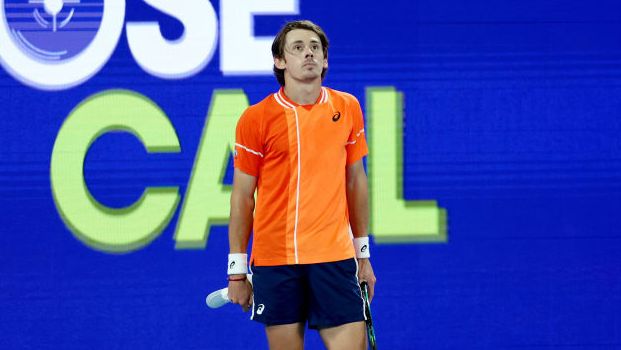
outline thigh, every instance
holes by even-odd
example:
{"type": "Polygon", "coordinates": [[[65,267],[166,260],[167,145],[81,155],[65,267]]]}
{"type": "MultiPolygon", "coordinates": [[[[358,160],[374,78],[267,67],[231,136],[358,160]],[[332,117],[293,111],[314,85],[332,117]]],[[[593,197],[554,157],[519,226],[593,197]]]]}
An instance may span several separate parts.
{"type": "Polygon", "coordinates": [[[285,265],[283,266],[256,266],[252,267],[253,293],[253,302],[251,319],[264,324],[267,326],[293,324],[300,322],[304,322],[307,316],[307,306],[305,302],[307,290],[303,274],[303,270],[299,266],[293,265],[285,265]]]}
{"type": "Polygon", "coordinates": [[[317,329],[330,328],[354,322],[365,320],[364,303],[357,277],[357,263],[355,258],[341,261],[308,265],[309,301],[309,313],[308,320],[309,328],[317,329]]]}
{"type": "Polygon", "coordinates": [[[304,346],[304,322],[289,324],[266,326],[266,333],[270,350],[302,350],[304,346]]]}
{"type": "Polygon", "coordinates": [[[349,323],[338,326],[328,328],[324,328],[319,330],[320,335],[325,345],[328,350],[338,350],[342,349],[353,350],[363,350],[367,349],[366,326],[362,320],[357,322],[349,323]]]}

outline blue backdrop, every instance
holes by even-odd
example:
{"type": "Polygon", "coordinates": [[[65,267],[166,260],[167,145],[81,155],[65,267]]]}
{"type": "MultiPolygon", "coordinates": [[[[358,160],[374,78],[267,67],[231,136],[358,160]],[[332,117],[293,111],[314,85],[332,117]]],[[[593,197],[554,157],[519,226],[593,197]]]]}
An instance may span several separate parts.
{"type": "MultiPolygon", "coordinates": [[[[403,195],[407,200],[432,199],[448,212],[448,239],[445,243],[374,244],[372,261],[379,281],[373,306],[379,349],[621,349],[621,118],[621,3],[617,0],[567,1],[506,0],[316,1],[299,0],[299,15],[255,16],[255,35],[274,35],[286,19],[310,18],[323,26],[331,41],[330,68],[324,85],[356,95],[365,109],[365,88],[391,85],[404,94],[403,148],[403,195]]],[[[85,163],[85,178],[93,195],[103,204],[122,208],[136,201],[146,186],[179,185],[183,201],[213,90],[227,88],[243,89],[252,104],[278,88],[272,76],[222,76],[218,53],[196,76],[175,80],[158,78],[143,72],[131,55],[124,29],[114,53],[102,70],[78,87],[46,92],[23,84],[4,69],[0,71],[0,202],[2,222],[0,229],[0,349],[232,349],[267,348],[262,328],[233,306],[211,311],[204,306],[205,294],[225,285],[225,264],[228,246],[226,225],[212,228],[206,249],[175,249],[173,236],[179,212],[152,244],[128,254],[110,254],[92,249],[75,238],[59,216],[50,187],[50,160],[56,136],[68,114],[89,95],[112,88],[128,89],[144,94],[160,106],[174,126],[181,144],[180,153],[146,155],[140,141],[126,133],[105,134],[93,144],[85,163]]],[[[125,21],[159,20],[164,37],[176,40],[183,32],[183,24],[141,1],[127,1],[125,21]]],[[[307,336],[308,349],[322,348],[316,332],[307,336]]],[[[212,2],[217,15],[221,4],[212,2]]]]}

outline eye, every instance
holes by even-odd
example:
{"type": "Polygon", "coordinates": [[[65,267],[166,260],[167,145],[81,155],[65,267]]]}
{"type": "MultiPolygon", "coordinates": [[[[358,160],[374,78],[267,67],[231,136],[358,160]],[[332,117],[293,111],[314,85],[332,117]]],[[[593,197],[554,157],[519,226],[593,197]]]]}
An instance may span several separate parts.
{"type": "Polygon", "coordinates": [[[311,47],[312,50],[315,51],[319,50],[319,45],[317,44],[313,44],[311,47]]]}
{"type": "Polygon", "coordinates": [[[302,50],[302,46],[298,44],[297,44],[293,46],[293,49],[296,51],[300,51],[302,50]]]}

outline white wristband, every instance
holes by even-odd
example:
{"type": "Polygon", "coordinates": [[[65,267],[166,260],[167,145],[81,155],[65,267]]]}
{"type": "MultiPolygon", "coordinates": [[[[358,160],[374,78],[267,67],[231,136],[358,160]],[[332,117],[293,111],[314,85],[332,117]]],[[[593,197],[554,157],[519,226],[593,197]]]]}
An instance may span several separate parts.
{"type": "Polygon", "coordinates": [[[228,275],[239,274],[248,274],[247,259],[247,254],[241,253],[234,253],[228,255],[228,264],[227,273],[228,275]]]}
{"type": "Polygon", "coordinates": [[[370,258],[370,254],[369,239],[367,235],[366,237],[362,237],[354,238],[354,240],[353,240],[356,253],[356,258],[370,258]]]}

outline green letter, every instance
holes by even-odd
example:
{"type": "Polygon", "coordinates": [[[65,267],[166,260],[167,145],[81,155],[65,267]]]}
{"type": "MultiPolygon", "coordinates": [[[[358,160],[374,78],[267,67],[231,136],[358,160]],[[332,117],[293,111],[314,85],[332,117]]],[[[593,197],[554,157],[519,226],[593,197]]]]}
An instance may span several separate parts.
{"type": "Polygon", "coordinates": [[[422,241],[426,242],[439,241],[446,241],[446,213],[444,209],[437,207],[436,202],[431,200],[421,201],[407,201],[403,199],[402,182],[402,149],[403,96],[393,88],[368,88],[366,99],[369,144],[371,149],[368,161],[371,201],[371,230],[376,242],[403,242],[422,241]]]}
{"type": "Polygon", "coordinates": [[[214,224],[227,224],[229,219],[231,186],[222,185],[222,181],[235,137],[235,129],[237,121],[248,105],[247,97],[242,90],[215,90],[213,94],[191,176],[175,234],[176,248],[205,248],[210,226],[214,224]]]}
{"type": "Polygon", "coordinates": [[[179,199],[177,187],[146,188],[139,200],[129,207],[118,209],[106,207],[96,201],[89,192],[84,180],[83,167],[86,154],[91,144],[101,135],[110,131],[127,131],[139,138],[148,152],[179,152],[180,148],[178,139],[174,129],[166,115],[151,101],[140,94],[119,90],[105,92],[89,97],[74,109],[61,127],[54,145],[51,160],[51,185],[56,206],[64,222],[77,238],[92,248],[109,252],[126,252],[143,247],[155,238],[168,223],[174,213],[179,199]]]}

